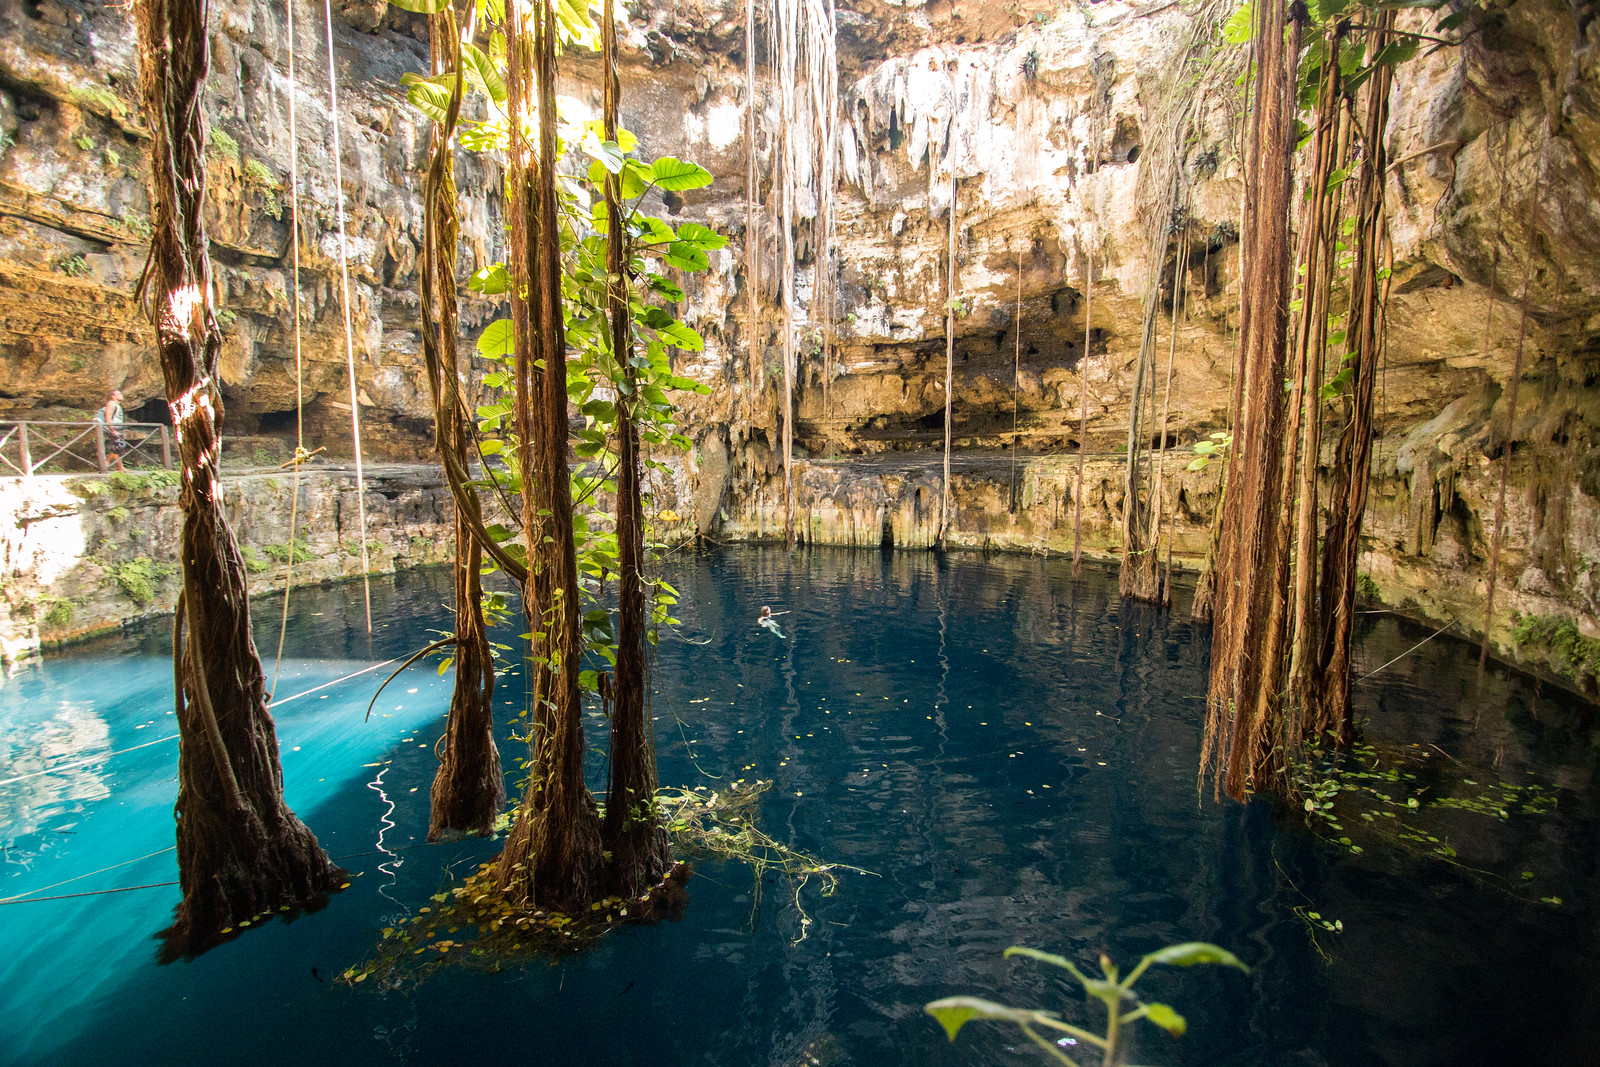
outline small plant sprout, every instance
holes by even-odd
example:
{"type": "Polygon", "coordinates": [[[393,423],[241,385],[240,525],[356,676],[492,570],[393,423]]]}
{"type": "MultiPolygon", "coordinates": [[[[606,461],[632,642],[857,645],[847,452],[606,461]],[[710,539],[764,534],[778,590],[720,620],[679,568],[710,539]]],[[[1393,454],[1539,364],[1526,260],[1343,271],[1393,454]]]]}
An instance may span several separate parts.
{"type": "Polygon", "coordinates": [[[1232,434],[1224,432],[1215,432],[1210,435],[1210,440],[1197,442],[1193,447],[1197,457],[1186,466],[1189,471],[1199,471],[1209,466],[1211,462],[1225,459],[1227,451],[1232,443],[1232,434]]]}
{"type": "Polygon", "coordinates": [[[1143,1019],[1179,1038],[1187,1031],[1186,1019],[1166,1004],[1141,1002],[1131,991],[1136,982],[1152,964],[1185,967],[1201,964],[1221,964],[1249,973],[1249,968],[1228,951],[1210,943],[1191,942],[1173,945],[1143,957],[1126,978],[1119,979],[1118,970],[1103,952],[1100,957],[1101,978],[1090,977],[1065,957],[1022,946],[1012,946],[1004,952],[1005,957],[1023,956],[1064,969],[1080,982],[1087,995],[1104,1002],[1108,1015],[1105,1034],[1099,1035],[1062,1021],[1055,1012],[1016,1008],[967,995],[946,998],[925,1005],[925,1011],[937,1019],[953,1042],[963,1025],[974,1019],[988,1019],[1013,1023],[1056,1062],[1080,1067],[1058,1044],[1039,1033],[1042,1028],[1064,1035],[1060,1042],[1080,1044],[1100,1050],[1102,1067],[1116,1065],[1124,1026],[1143,1019]]]}

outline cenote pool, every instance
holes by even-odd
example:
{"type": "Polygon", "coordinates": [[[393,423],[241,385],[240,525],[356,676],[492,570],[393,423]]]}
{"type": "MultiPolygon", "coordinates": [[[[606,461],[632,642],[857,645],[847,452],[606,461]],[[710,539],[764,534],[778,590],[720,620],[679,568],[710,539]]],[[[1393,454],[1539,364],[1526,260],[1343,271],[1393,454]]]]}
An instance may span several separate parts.
{"type": "MultiPolygon", "coordinates": [[[[1398,815],[1354,805],[1332,831],[1269,801],[1218,805],[1195,788],[1208,635],[1178,615],[1118,601],[1114,575],[1091,570],[1076,584],[1063,560],[752,548],[671,555],[667,573],[684,593],[682,634],[661,643],[655,714],[663,783],[712,789],[733,779],[773,778],[758,819],[770,835],[872,875],[846,874],[832,898],[806,891],[809,932],[775,883],[752,916],[750,872],[733,863],[697,862],[682,920],[620,930],[586,955],[514,963],[499,973],[450,968],[396,989],[344,986],[334,978],[372,952],[378,934],[495,851],[493,842],[422,844],[448,683],[423,666],[399,678],[361,722],[380,671],[315,688],[420,646],[448,622],[448,574],[419,571],[373,583],[376,635],[361,630],[360,586],[296,592],[276,711],[290,803],[354,877],[324,911],[254,931],[188,964],[157,966],[155,932],[167,923],[178,894],[171,882],[175,758],[167,620],[34,663],[0,682],[0,897],[27,901],[0,905],[0,1062],[109,1063],[979,1064],[1045,1062],[1018,1034],[977,1023],[952,1046],[921,1005],[965,992],[1098,1021],[1063,975],[1000,954],[1017,942],[1091,961],[1100,948],[1125,961],[1175,940],[1214,940],[1254,967],[1252,975],[1210,968],[1152,973],[1139,988],[1188,1015],[1188,1036],[1142,1035],[1135,1061],[1178,1064],[1542,1064],[1592,1062],[1600,1024],[1595,857],[1600,854],[1590,722],[1583,706],[1503,671],[1478,679],[1473,649],[1440,636],[1357,689],[1370,740],[1420,806],[1398,815]],[[1555,807],[1533,814],[1508,801],[1499,783],[1539,786],[1555,807]],[[762,603],[784,611],[782,641],[753,624],[762,603]],[[1488,797],[1494,803],[1440,808],[1436,799],[1488,797]]],[[[1369,672],[1429,635],[1428,630],[1376,613],[1367,617],[1357,672],[1369,672]]],[[[258,602],[258,639],[272,672],[278,601],[258,602]]],[[[522,698],[513,677],[500,690],[508,721],[522,698]]]]}

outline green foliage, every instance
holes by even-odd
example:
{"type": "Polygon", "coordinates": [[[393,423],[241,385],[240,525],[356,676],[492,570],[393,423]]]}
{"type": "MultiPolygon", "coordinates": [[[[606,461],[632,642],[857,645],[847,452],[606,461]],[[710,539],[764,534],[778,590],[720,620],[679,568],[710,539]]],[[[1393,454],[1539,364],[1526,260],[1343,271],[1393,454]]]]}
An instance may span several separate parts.
{"type": "Polygon", "coordinates": [[[258,447],[254,449],[253,459],[254,463],[259,466],[276,466],[279,461],[278,454],[264,447],[258,447]]]}
{"type": "Polygon", "coordinates": [[[122,493],[138,495],[150,490],[171,488],[177,485],[179,480],[177,472],[160,470],[145,472],[114,472],[108,475],[106,480],[110,487],[122,493]]]}
{"type": "Polygon", "coordinates": [[[239,144],[233,137],[220,127],[213,126],[209,128],[208,149],[215,154],[236,163],[240,162],[241,152],[239,144]]]}
{"type": "Polygon", "coordinates": [[[115,522],[120,522],[128,517],[130,513],[127,507],[118,505],[108,509],[105,513],[106,517],[115,522]]]}
{"type": "Polygon", "coordinates": [[[1220,462],[1226,459],[1227,450],[1231,447],[1232,441],[1231,433],[1223,432],[1215,432],[1210,435],[1210,439],[1196,442],[1193,449],[1197,457],[1186,466],[1189,471],[1197,471],[1205,469],[1214,461],[1220,462]]]}
{"type": "Polygon", "coordinates": [[[249,159],[244,163],[243,174],[247,183],[273,190],[281,188],[281,184],[276,178],[266,164],[256,159],[249,159]]]}
{"type": "Polygon", "coordinates": [[[114,171],[120,171],[121,165],[121,156],[115,149],[108,146],[103,153],[103,161],[108,169],[114,171]]]}
{"type": "Polygon", "coordinates": [[[1150,966],[1224,965],[1249,973],[1249,968],[1226,950],[1208,943],[1191,942],[1173,945],[1143,957],[1126,978],[1119,979],[1119,971],[1103,952],[1100,957],[1101,977],[1091,977],[1066,957],[1015,945],[1005,951],[1005,958],[1024,957],[1068,971],[1083,987],[1086,995],[1102,1002],[1107,1012],[1106,1031],[1102,1036],[1065,1022],[1054,1012],[1017,1008],[974,997],[953,996],[926,1004],[924,1010],[938,1020],[953,1042],[964,1025],[976,1019],[1007,1022],[1018,1026],[1030,1040],[1057,1061],[1076,1067],[1076,1063],[1035,1028],[1053,1030],[1102,1052],[1104,1064],[1117,1063],[1123,1026],[1144,1019],[1178,1038],[1187,1031],[1186,1019],[1166,1004],[1140,1002],[1131,989],[1150,966]]]}
{"type": "Polygon", "coordinates": [[[1365,572],[1358,572],[1356,583],[1356,589],[1358,598],[1364,601],[1373,602],[1381,602],[1381,591],[1375,580],[1365,572]]]}
{"type": "Polygon", "coordinates": [[[14,137],[10,131],[0,129],[0,154],[14,145],[15,141],[14,137]]]}
{"type": "Polygon", "coordinates": [[[74,278],[81,278],[91,274],[91,269],[84,255],[80,254],[75,254],[57,262],[54,267],[55,271],[74,278]]]}
{"type": "Polygon", "coordinates": [[[126,104],[116,94],[101,86],[83,86],[72,89],[71,98],[75,104],[92,111],[103,113],[119,119],[126,116],[128,109],[126,104]]]}
{"type": "Polygon", "coordinates": [[[171,567],[142,556],[112,565],[109,571],[111,578],[126,596],[140,606],[148,605],[156,599],[156,584],[171,573],[171,567]]]}
{"type": "Polygon", "coordinates": [[[246,544],[241,547],[241,553],[247,572],[252,575],[261,573],[269,569],[271,565],[260,553],[254,545],[246,544]]]}
{"type": "MultiPolygon", "coordinates": [[[[670,268],[689,273],[708,270],[711,255],[726,246],[726,238],[701,222],[676,224],[647,212],[644,202],[655,192],[682,193],[709,185],[713,175],[695,163],[670,156],[638,158],[639,139],[626,129],[607,141],[602,122],[570,120],[577,108],[559,107],[559,152],[567,161],[557,187],[563,258],[562,291],[569,356],[567,392],[583,418],[574,428],[573,447],[582,464],[573,474],[574,534],[578,549],[584,650],[592,660],[614,663],[617,626],[610,608],[599,601],[602,581],[619,570],[614,519],[607,506],[617,491],[619,415],[632,419],[646,454],[689,448],[690,442],[678,429],[672,393],[708,393],[710,388],[674,372],[673,351],[699,352],[705,346],[700,334],[667,310],[685,295],[666,273],[670,268]],[[628,349],[614,352],[608,319],[611,279],[607,262],[607,239],[614,223],[623,233],[628,349]],[[619,190],[619,219],[610,219],[605,197],[607,179],[615,179],[619,190]]],[[[476,411],[484,471],[478,488],[516,493],[521,489],[510,422],[514,406],[514,330],[510,319],[492,321],[478,337],[475,353],[489,365],[483,380],[488,394],[476,411]]],[[[464,88],[482,104],[467,111],[485,118],[462,120],[461,144],[471,151],[503,151],[508,142],[503,41],[485,52],[470,45],[463,47],[461,78],[464,88]]],[[[457,75],[450,71],[433,77],[405,76],[409,102],[427,117],[440,122],[447,112],[457,75]]],[[[584,4],[562,2],[559,14],[563,43],[584,43],[594,31],[584,4]]],[[[489,298],[507,293],[512,283],[505,264],[493,263],[475,272],[468,288],[489,298]]],[[[652,617],[657,627],[678,622],[669,613],[678,593],[659,580],[650,585],[652,617]]],[[[514,557],[526,558],[528,550],[508,529],[491,529],[514,557]]],[[[598,685],[598,669],[582,670],[581,683],[591,689],[598,685]]]]}
{"type": "Polygon", "coordinates": [[[72,138],[73,143],[84,152],[91,152],[95,149],[95,144],[93,140],[87,133],[84,133],[72,138]]]}
{"type": "Polygon", "coordinates": [[[92,480],[70,482],[68,488],[83,499],[88,500],[92,499],[107,491],[108,485],[104,482],[92,480]]]}
{"type": "Polygon", "coordinates": [[[43,624],[55,628],[63,628],[71,624],[75,616],[75,605],[71,599],[50,595],[40,596],[40,605],[45,608],[42,618],[43,624]]]}
{"type": "Polygon", "coordinates": [[[1583,636],[1574,623],[1564,617],[1548,615],[1518,615],[1512,635],[1519,652],[1529,659],[1539,655],[1558,674],[1586,688],[1593,687],[1600,674],[1600,640],[1583,636]]]}
{"type": "MultiPolygon", "coordinates": [[[[1439,811],[1465,811],[1502,822],[1516,815],[1542,815],[1555,809],[1556,796],[1535,782],[1508,783],[1492,779],[1492,775],[1470,776],[1466,767],[1457,764],[1429,745],[1395,746],[1381,751],[1370,742],[1342,748],[1336,736],[1313,741],[1289,768],[1293,794],[1300,798],[1309,827],[1332,844],[1357,855],[1374,846],[1401,847],[1459,867],[1475,876],[1495,877],[1490,869],[1501,858],[1493,853],[1464,866],[1457,861],[1457,843],[1464,849],[1475,842],[1467,836],[1452,844],[1449,829],[1459,828],[1459,821],[1439,819],[1439,811]]],[[[1343,929],[1337,922],[1324,929],[1343,929]]]]}
{"type": "Polygon", "coordinates": [[[249,159],[244,162],[243,175],[246,184],[257,189],[261,194],[263,202],[263,209],[275,219],[281,219],[283,209],[277,194],[283,186],[264,162],[256,159],[249,159]]]}
{"type": "Polygon", "coordinates": [[[140,239],[147,240],[152,232],[150,222],[146,217],[138,215],[129,215],[116,220],[118,225],[140,239]]]}
{"type": "Polygon", "coordinates": [[[301,539],[295,539],[292,544],[269,544],[262,546],[264,552],[280,565],[285,565],[291,562],[296,563],[309,562],[317,557],[308,549],[305,541],[301,539]]]}

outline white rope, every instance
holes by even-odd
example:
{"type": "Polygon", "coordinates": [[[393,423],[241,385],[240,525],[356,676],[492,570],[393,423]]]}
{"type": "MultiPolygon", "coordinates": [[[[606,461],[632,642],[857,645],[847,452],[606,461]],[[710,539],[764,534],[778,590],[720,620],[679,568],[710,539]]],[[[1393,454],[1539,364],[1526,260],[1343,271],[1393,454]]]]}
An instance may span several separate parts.
{"type": "Polygon", "coordinates": [[[364,480],[359,418],[358,388],[355,368],[348,265],[348,245],[344,220],[345,208],[343,192],[333,28],[330,0],[324,0],[329,66],[329,93],[334,163],[338,238],[339,242],[343,313],[358,497],[358,511],[367,633],[372,633],[370,590],[370,573],[364,500],[364,480]]]}
{"type": "Polygon", "coordinates": [[[294,70],[294,0],[286,0],[286,17],[289,143],[291,220],[293,259],[292,301],[296,374],[297,418],[297,434],[292,481],[289,549],[279,639],[269,700],[276,690],[285,642],[297,535],[297,514],[301,458],[304,454],[303,425],[303,386],[300,287],[300,244],[296,101],[297,86],[294,70]]]}
{"type": "MultiPolygon", "coordinates": [[[[178,733],[124,749],[101,754],[45,769],[0,780],[1,786],[75,768],[178,738],[178,733]]],[[[360,676],[375,671],[398,661],[401,657],[394,657],[276,701],[271,701],[269,706],[273,709],[360,676]]]]}

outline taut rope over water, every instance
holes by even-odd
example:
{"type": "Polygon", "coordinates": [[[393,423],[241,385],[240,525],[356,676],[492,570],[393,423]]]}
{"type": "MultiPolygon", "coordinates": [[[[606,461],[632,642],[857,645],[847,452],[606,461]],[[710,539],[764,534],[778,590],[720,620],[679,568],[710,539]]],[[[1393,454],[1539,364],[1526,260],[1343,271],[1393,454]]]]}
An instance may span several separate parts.
{"type": "Polygon", "coordinates": [[[360,430],[358,390],[354,361],[353,341],[348,264],[348,245],[344,220],[345,212],[337,98],[337,82],[330,0],[324,0],[328,48],[330,104],[335,181],[337,229],[340,253],[341,286],[354,453],[357,484],[364,600],[367,632],[372,633],[369,565],[364,497],[364,477],[360,430]]]}
{"type": "Polygon", "coordinates": [[[299,193],[296,96],[297,87],[294,69],[294,0],[286,0],[286,21],[289,143],[290,153],[290,202],[293,259],[292,280],[292,299],[296,377],[296,448],[293,464],[289,547],[279,639],[275,661],[272,687],[268,695],[269,703],[275,694],[285,642],[296,544],[298,495],[302,460],[305,456],[303,429],[303,375],[300,296],[300,260],[299,193]]]}

